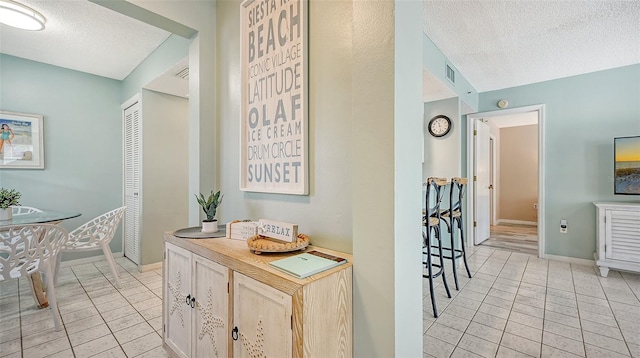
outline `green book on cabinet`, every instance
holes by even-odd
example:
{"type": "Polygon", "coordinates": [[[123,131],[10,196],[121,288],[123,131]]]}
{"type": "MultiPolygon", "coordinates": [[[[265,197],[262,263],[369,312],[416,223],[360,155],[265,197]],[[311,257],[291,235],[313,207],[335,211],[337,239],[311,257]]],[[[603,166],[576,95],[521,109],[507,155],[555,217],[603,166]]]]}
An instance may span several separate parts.
{"type": "Polygon", "coordinates": [[[285,272],[298,278],[305,278],[312,275],[332,268],[338,266],[347,262],[347,259],[327,254],[315,250],[309,252],[269,262],[269,265],[275,268],[285,272]]]}

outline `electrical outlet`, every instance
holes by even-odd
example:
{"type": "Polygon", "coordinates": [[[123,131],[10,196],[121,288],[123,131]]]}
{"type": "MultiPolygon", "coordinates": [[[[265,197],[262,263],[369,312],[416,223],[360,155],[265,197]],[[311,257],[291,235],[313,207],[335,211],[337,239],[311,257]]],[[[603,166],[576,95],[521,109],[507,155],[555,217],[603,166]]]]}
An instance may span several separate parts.
{"type": "Polygon", "coordinates": [[[566,234],[567,232],[568,234],[568,229],[567,220],[564,220],[564,219],[560,221],[560,233],[566,234]]]}

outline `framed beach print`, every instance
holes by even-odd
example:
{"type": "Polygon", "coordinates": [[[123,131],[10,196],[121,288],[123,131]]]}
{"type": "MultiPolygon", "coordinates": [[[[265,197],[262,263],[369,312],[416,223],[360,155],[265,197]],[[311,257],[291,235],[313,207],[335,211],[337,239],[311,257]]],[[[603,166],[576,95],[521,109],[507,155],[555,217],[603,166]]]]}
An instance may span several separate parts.
{"type": "Polygon", "coordinates": [[[308,49],[307,38],[308,0],[269,1],[245,0],[241,3],[241,70],[240,191],[301,195],[308,195],[308,117],[307,100],[308,86],[307,57],[308,49]]]}
{"type": "Polygon", "coordinates": [[[622,137],[614,138],[614,158],[615,162],[614,179],[614,195],[640,195],[640,136],[633,136],[631,137],[622,137]]]}
{"type": "Polygon", "coordinates": [[[43,115],[10,112],[6,111],[0,111],[0,169],[44,169],[43,121],[43,115]]]}

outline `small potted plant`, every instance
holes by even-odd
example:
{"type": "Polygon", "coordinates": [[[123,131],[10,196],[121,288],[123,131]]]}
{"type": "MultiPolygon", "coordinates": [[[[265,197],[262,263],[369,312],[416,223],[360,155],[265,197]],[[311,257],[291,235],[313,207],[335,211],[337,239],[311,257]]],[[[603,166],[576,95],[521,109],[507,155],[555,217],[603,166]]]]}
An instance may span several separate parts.
{"type": "Polygon", "coordinates": [[[22,194],[14,189],[10,189],[0,188],[0,220],[12,220],[12,210],[11,206],[20,205],[19,200],[22,194]]]}
{"type": "Polygon", "coordinates": [[[222,203],[223,196],[219,190],[214,194],[213,189],[210,194],[207,198],[200,192],[200,196],[194,194],[198,202],[206,215],[207,219],[202,221],[202,232],[207,233],[212,233],[218,231],[218,222],[215,218],[216,213],[217,209],[222,203]]]}

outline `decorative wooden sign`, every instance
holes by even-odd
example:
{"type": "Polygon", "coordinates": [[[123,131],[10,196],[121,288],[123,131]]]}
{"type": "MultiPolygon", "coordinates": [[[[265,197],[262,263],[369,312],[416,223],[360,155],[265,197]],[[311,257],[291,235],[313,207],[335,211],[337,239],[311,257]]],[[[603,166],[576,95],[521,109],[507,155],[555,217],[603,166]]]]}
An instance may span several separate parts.
{"type": "Polygon", "coordinates": [[[308,195],[308,121],[307,98],[308,87],[307,76],[307,0],[247,0],[241,3],[241,74],[240,189],[246,191],[304,195],[308,195]]]}
{"type": "Polygon", "coordinates": [[[260,219],[258,226],[258,234],[271,238],[282,241],[289,242],[294,242],[297,240],[298,230],[298,225],[283,222],[271,221],[273,220],[260,219]]]}
{"type": "Polygon", "coordinates": [[[226,224],[226,237],[231,239],[242,240],[246,240],[250,237],[258,234],[258,222],[252,221],[234,221],[226,224]]]}

